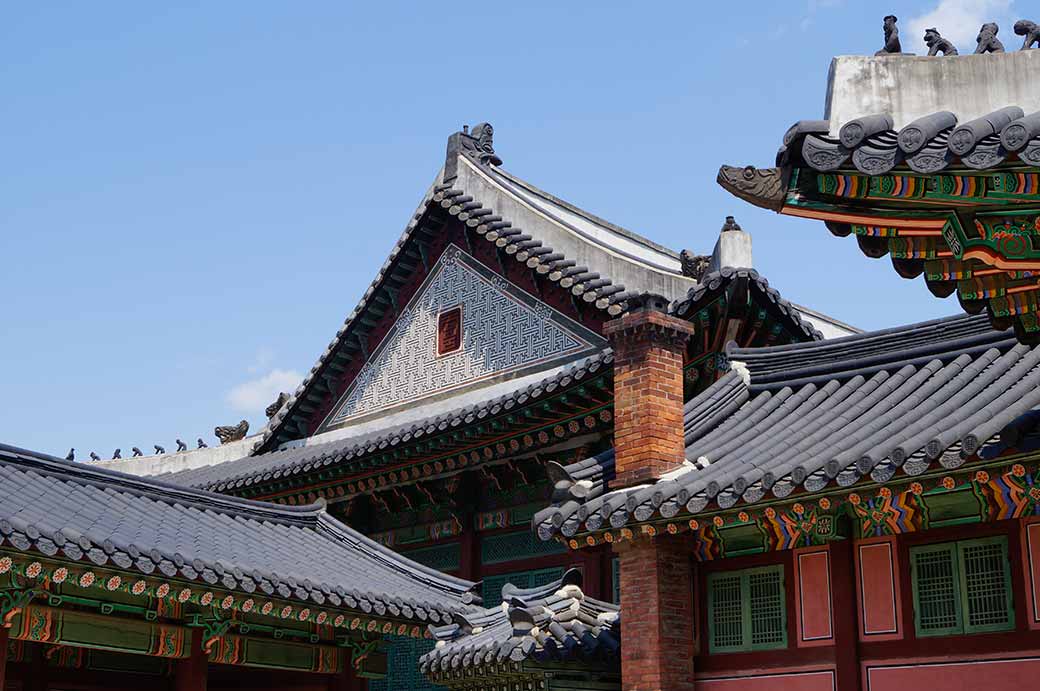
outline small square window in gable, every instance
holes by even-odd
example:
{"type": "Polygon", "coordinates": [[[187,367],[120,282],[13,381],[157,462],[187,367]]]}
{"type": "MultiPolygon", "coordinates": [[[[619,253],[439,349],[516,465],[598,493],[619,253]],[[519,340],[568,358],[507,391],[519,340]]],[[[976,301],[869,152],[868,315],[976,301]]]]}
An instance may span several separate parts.
{"type": "Polygon", "coordinates": [[[459,306],[438,314],[437,341],[437,355],[441,356],[460,350],[462,343],[462,307],[459,306]]]}

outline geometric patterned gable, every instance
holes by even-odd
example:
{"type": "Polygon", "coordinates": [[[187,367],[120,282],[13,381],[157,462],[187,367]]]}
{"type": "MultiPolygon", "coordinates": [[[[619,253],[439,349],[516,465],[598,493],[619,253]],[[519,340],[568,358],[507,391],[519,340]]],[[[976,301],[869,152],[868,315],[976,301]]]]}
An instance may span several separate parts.
{"type": "Polygon", "coordinates": [[[327,430],[355,420],[449,392],[520,375],[572,360],[604,346],[603,339],[502,278],[454,245],[449,246],[375,352],[371,355],[322,428],[327,430]]]}

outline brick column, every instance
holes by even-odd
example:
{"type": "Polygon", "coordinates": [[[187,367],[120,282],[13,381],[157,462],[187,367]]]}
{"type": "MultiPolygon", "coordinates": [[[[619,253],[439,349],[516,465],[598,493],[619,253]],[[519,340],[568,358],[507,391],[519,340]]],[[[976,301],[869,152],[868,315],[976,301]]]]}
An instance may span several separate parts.
{"type": "Polygon", "coordinates": [[[620,487],[651,481],[681,464],[684,459],[683,428],[683,361],[685,344],[694,331],[692,324],[667,314],[667,301],[659,296],[644,294],[627,314],[604,325],[604,333],[614,349],[614,438],[616,454],[616,476],[611,486],[620,487]]]}
{"type": "Polygon", "coordinates": [[[208,656],[203,647],[203,631],[197,627],[190,630],[191,637],[190,646],[190,655],[176,663],[174,687],[174,691],[206,691],[207,687],[208,665],[208,656]]]}
{"type": "Polygon", "coordinates": [[[694,634],[693,571],[690,545],[684,537],[665,535],[617,544],[614,548],[620,558],[621,640],[622,691],[694,691],[694,634]]]}

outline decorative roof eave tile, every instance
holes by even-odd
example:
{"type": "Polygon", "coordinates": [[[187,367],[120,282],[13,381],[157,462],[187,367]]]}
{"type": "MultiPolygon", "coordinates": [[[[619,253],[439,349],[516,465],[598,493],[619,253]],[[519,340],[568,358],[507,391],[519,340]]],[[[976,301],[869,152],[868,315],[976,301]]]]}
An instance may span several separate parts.
{"type": "Polygon", "coordinates": [[[444,210],[518,262],[524,263],[531,271],[568,292],[573,298],[591,306],[610,317],[618,316],[627,308],[627,299],[632,296],[623,285],[616,285],[607,277],[585,267],[533,237],[496,213],[495,209],[484,206],[465,190],[458,188],[452,184],[437,184],[429,189],[385,262],[355,308],[296,390],[262,430],[256,446],[257,451],[268,450],[273,446],[294,437],[283,434],[287,425],[299,412],[299,404],[322,377],[328,363],[340,353],[358,328],[359,318],[369,306],[371,300],[382,290],[385,280],[429,213],[444,210]]]}
{"type": "Polygon", "coordinates": [[[607,484],[614,474],[614,457],[609,452],[576,464],[551,468],[555,487],[554,505],[535,514],[534,525],[541,539],[566,538],[673,519],[815,494],[864,482],[885,482],[901,473],[911,478],[936,468],[957,469],[1001,438],[1021,438],[1023,427],[1037,424],[1032,409],[1040,406],[1040,349],[1015,343],[1010,334],[991,331],[983,318],[957,317],[822,342],[756,349],[731,349],[730,358],[741,363],[750,382],[734,371],[685,405],[686,465],[650,486],[607,491],[607,484]]]}
{"type": "Polygon", "coordinates": [[[446,681],[468,675],[496,676],[515,673],[518,669],[510,664],[533,660],[541,662],[580,661],[586,664],[618,665],[620,645],[620,612],[618,606],[587,597],[582,590],[582,575],[577,569],[570,569],[558,580],[544,586],[522,590],[510,584],[502,587],[503,603],[498,607],[455,616],[451,624],[429,627],[438,644],[419,659],[420,672],[432,679],[446,681]]]}
{"type": "MultiPolygon", "coordinates": [[[[0,444],[0,488],[5,499],[0,506],[0,550],[45,560],[57,558],[69,565],[66,572],[83,564],[92,574],[99,568],[143,579],[146,587],[162,587],[154,578],[166,583],[164,597],[175,583],[182,589],[173,594],[183,602],[219,588],[232,606],[251,607],[257,597],[286,601],[299,621],[315,621],[326,608],[403,623],[424,624],[450,621],[452,614],[472,610],[474,584],[417,564],[374,542],[325,514],[324,504],[291,508],[217,495],[76,464],[0,444]]],[[[0,559],[0,569],[11,569],[12,559],[0,559]]]]}
{"type": "MultiPolygon", "coordinates": [[[[291,481],[294,485],[305,486],[309,475],[354,463],[398,446],[431,438],[442,432],[462,429],[506,412],[521,410],[526,406],[561,394],[573,388],[585,386],[603,376],[612,376],[613,352],[609,349],[578,362],[549,377],[494,399],[471,405],[397,428],[377,432],[360,439],[349,439],[288,449],[162,477],[165,481],[220,492],[235,493],[257,490],[276,481],[291,481]]],[[[385,489],[392,485],[379,485],[379,489],[385,489]]]]}

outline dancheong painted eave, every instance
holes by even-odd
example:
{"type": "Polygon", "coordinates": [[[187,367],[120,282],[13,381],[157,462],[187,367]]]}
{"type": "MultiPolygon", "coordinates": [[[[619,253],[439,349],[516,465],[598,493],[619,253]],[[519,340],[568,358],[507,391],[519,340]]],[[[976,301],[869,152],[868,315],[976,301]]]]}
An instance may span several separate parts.
{"type": "Polygon", "coordinates": [[[993,331],[983,317],[959,316],[834,340],[769,348],[728,350],[734,370],[685,405],[686,464],[651,484],[612,490],[609,484],[614,475],[614,455],[609,451],[568,466],[551,466],[556,488],[554,505],[535,515],[534,525],[543,540],[618,528],[647,521],[687,517],[821,492],[829,488],[852,488],[858,483],[886,482],[902,474],[910,478],[936,468],[952,471],[1011,448],[1038,423],[1033,409],[1040,404],[1040,348],[1018,344],[1011,333],[993,331]]]}
{"type": "Polygon", "coordinates": [[[473,583],[441,573],[411,561],[361,535],[325,513],[323,504],[292,508],[244,500],[97,469],[0,444],[0,552],[6,553],[8,569],[12,558],[57,560],[68,566],[125,574],[124,583],[132,577],[165,581],[171,598],[182,588],[187,592],[225,591],[233,602],[264,597],[288,602],[290,609],[312,618],[327,609],[420,625],[449,622],[454,613],[473,610],[473,583]]]}
{"type": "MultiPolygon", "coordinates": [[[[870,68],[861,72],[882,75],[860,87],[859,101],[877,109],[850,116],[858,99],[846,93],[839,111],[829,119],[799,121],[786,132],[774,168],[721,166],[717,182],[734,195],[752,204],[787,215],[824,221],[834,236],[855,236],[863,254],[875,259],[890,255],[895,271],[904,278],[923,276],[930,291],[940,298],[955,294],[965,311],[974,314],[985,312],[996,329],[1013,328],[1021,342],[1040,342],[1040,286],[1036,278],[1040,271],[1040,117],[1035,96],[1026,83],[1040,62],[1031,50],[1010,54],[921,59],[905,57],[857,58],[870,68]],[[949,83],[950,89],[928,88],[928,84],[949,83]],[[931,103],[933,110],[921,111],[920,103],[931,103]],[[885,82],[905,77],[914,83],[885,82]],[[877,96],[893,91],[890,100],[877,96]],[[1016,95],[1022,100],[1000,100],[1016,95]]],[[[835,93],[853,88],[833,81],[829,100],[840,99],[835,93]]]]}

